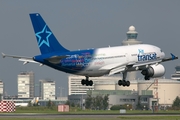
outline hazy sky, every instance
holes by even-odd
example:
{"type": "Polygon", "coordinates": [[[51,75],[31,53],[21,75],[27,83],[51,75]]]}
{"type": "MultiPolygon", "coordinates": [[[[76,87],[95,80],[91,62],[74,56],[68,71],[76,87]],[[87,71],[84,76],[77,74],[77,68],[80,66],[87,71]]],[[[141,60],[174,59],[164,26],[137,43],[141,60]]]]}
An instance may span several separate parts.
{"type": "MultiPolygon", "coordinates": [[[[109,46],[116,46],[121,45],[122,40],[126,39],[126,33],[128,30],[129,26],[134,25],[139,34],[137,38],[145,43],[152,44],[160,47],[169,57],[171,52],[180,57],[179,47],[180,43],[180,13],[179,15],[180,7],[180,0],[114,0],[0,0],[0,51],[5,53],[32,57],[36,55],[40,54],[29,16],[29,13],[40,13],[56,37],[64,47],[70,50],[104,47],[109,46]]],[[[17,95],[17,75],[22,71],[35,71],[35,83],[38,84],[40,79],[49,78],[56,81],[57,94],[59,94],[58,86],[64,87],[67,94],[68,86],[68,76],[69,74],[61,72],[45,66],[39,67],[39,65],[31,63],[26,65],[24,65],[16,59],[10,58],[4,59],[0,56],[0,78],[5,84],[5,91],[10,95],[17,95]]],[[[180,63],[179,60],[163,63],[166,69],[165,77],[170,78],[175,71],[174,67],[180,63]]],[[[36,95],[39,95],[38,91],[39,87],[36,87],[36,95]]]]}

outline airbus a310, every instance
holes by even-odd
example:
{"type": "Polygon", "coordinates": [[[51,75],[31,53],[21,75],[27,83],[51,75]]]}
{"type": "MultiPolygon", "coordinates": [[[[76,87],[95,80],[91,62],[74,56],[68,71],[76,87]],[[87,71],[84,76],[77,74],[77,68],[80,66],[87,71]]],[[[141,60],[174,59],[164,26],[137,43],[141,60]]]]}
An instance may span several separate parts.
{"type": "Polygon", "coordinates": [[[126,86],[130,86],[130,81],[126,80],[127,72],[132,71],[141,71],[142,75],[144,75],[144,80],[148,80],[151,78],[164,76],[165,72],[165,67],[160,63],[164,62],[174,60],[179,58],[171,53],[171,57],[165,57],[165,53],[158,47],[153,45],[145,44],[131,45],[127,46],[107,47],[103,48],[91,49],[71,51],[62,46],[55,37],[52,32],[39,13],[34,13],[30,15],[31,21],[33,26],[38,45],[39,49],[40,49],[41,55],[37,55],[33,57],[27,57],[12,55],[7,55],[2,52],[3,57],[10,57],[17,58],[25,64],[30,63],[28,62],[38,63],[41,65],[46,65],[55,69],[68,73],[85,76],[85,78],[81,82],[82,85],[91,86],[93,85],[93,81],[88,79],[91,77],[97,77],[105,75],[112,75],[122,73],[123,77],[121,78],[123,79],[118,81],[118,85],[126,86]]]}

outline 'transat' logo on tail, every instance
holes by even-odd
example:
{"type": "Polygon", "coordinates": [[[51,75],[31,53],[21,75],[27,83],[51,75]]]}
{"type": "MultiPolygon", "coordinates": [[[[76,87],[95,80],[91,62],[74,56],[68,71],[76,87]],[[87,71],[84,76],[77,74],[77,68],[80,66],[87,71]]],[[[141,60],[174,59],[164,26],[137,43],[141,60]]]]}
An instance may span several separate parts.
{"type": "Polygon", "coordinates": [[[40,47],[44,44],[45,44],[49,47],[50,47],[49,40],[50,35],[51,37],[52,32],[48,31],[46,25],[45,25],[43,29],[42,30],[42,31],[36,33],[36,35],[38,38],[38,46],[40,47]]]}

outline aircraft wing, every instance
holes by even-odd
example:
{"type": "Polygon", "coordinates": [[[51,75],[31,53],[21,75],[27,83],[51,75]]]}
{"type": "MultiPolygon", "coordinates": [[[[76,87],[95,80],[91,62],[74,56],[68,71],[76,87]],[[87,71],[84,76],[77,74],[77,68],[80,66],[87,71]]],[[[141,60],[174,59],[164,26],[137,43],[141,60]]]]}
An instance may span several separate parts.
{"type": "Polygon", "coordinates": [[[122,72],[126,70],[126,66],[128,65],[127,61],[126,63],[122,63],[112,64],[104,66],[98,70],[109,70],[109,76],[117,73],[122,72]]]}
{"type": "Polygon", "coordinates": [[[142,68],[147,68],[149,65],[158,64],[162,62],[164,62],[174,60],[179,58],[171,53],[171,57],[163,58],[164,59],[159,59],[151,61],[139,62],[135,62],[131,61],[133,62],[128,62],[127,64],[127,62],[123,64],[122,63],[120,64],[111,64],[103,67],[99,70],[109,70],[109,76],[115,74],[126,71],[128,71],[128,69],[132,69],[133,68],[137,70],[144,69],[142,68]]]}
{"type": "Polygon", "coordinates": [[[21,61],[25,62],[22,64],[24,65],[31,62],[32,63],[37,63],[41,65],[39,66],[43,65],[41,63],[34,61],[32,57],[20,56],[13,55],[9,55],[2,53],[3,58],[8,57],[16,58],[20,61],[21,61]]]}
{"type": "Polygon", "coordinates": [[[171,56],[171,57],[166,58],[162,59],[162,63],[163,62],[174,60],[179,58],[178,57],[171,53],[170,52],[171,56]]]}

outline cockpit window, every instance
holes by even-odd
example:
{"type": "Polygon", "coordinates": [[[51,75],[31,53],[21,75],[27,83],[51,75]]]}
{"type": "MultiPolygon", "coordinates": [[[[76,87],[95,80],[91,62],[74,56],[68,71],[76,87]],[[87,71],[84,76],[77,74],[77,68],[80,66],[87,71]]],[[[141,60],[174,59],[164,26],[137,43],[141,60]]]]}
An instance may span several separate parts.
{"type": "Polygon", "coordinates": [[[161,48],[160,50],[162,52],[163,52],[161,48]]]}

